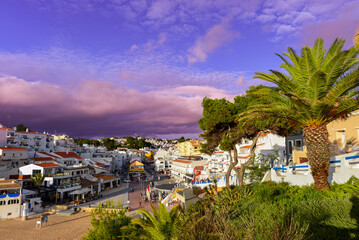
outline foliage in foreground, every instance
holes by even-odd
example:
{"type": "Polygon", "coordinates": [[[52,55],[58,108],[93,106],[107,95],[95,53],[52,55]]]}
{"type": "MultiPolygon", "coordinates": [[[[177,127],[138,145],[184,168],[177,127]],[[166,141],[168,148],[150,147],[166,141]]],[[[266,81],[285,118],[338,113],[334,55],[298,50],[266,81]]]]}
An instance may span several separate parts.
{"type": "Polygon", "coordinates": [[[92,210],[91,215],[92,216],[91,223],[93,229],[89,229],[87,235],[82,238],[85,240],[97,240],[99,239],[104,240],[127,239],[136,239],[141,231],[132,231],[131,226],[132,228],[131,221],[132,218],[126,215],[126,210],[119,206],[115,207],[112,202],[108,201],[106,204],[106,207],[99,206],[99,207],[92,210]],[[122,228],[126,226],[128,228],[122,228]]]}
{"type": "Polygon", "coordinates": [[[352,177],[346,184],[333,184],[331,190],[319,191],[314,190],[314,186],[291,186],[286,183],[265,182],[248,185],[241,188],[231,186],[231,190],[225,189],[216,195],[210,190],[206,199],[200,199],[197,204],[191,205],[184,211],[177,207],[169,211],[161,204],[159,209],[153,208],[153,214],[145,210],[137,211],[143,216],[139,220],[126,216],[125,211],[120,209],[112,211],[101,208],[94,211],[92,215],[92,224],[94,229],[89,231],[88,235],[83,239],[171,239],[206,240],[263,239],[292,239],[359,239],[359,179],[352,177]]]}

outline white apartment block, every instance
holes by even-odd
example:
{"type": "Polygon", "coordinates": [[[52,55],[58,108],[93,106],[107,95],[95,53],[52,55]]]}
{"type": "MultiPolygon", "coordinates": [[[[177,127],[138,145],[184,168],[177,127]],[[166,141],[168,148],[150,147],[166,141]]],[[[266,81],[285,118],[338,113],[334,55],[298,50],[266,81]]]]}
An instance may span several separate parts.
{"type": "MultiPolygon", "coordinates": [[[[277,156],[278,158],[278,163],[286,162],[285,161],[285,138],[267,131],[266,133],[262,133],[259,139],[258,140],[255,152],[256,157],[257,157],[261,155],[266,156],[272,155],[273,156],[277,156]]],[[[250,149],[252,142],[252,140],[246,140],[244,143],[236,146],[238,151],[239,165],[240,167],[240,163],[243,163],[247,161],[250,156],[250,149]]]]}
{"type": "Polygon", "coordinates": [[[200,161],[184,160],[173,160],[171,164],[171,175],[175,177],[178,177],[184,179],[191,179],[192,181],[193,176],[193,172],[195,167],[198,166],[202,166],[207,165],[207,161],[205,160],[200,161]]]}
{"type": "Polygon", "coordinates": [[[0,147],[6,147],[4,146],[16,148],[21,147],[26,148],[28,151],[29,157],[33,157],[36,152],[41,151],[48,152],[52,152],[54,148],[53,140],[53,136],[45,133],[32,132],[26,131],[17,131],[13,129],[7,128],[0,126],[0,147]],[[6,142],[4,137],[4,133],[6,136],[6,142]]]}
{"type": "Polygon", "coordinates": [[[0,166],[5,166],[9,168],[15,168],[24,165],[28,164],[28,151],[26,148],[20,147],[0,147],[0,166]]]}

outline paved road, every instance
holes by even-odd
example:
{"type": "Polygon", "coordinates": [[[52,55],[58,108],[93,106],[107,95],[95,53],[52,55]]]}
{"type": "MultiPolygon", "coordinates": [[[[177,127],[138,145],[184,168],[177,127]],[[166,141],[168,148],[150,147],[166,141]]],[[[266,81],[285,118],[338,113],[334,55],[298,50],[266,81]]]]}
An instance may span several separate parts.
{"type": "Polygon", "coordinates": [[[87,207],[89,204],[94,207],[94,206],[98,206],[100,204],[104,203],[108,200],[112,200],[114,202],[115,206],[119,203],[122,203],[124,207],[126,203],[127,205],[128,197],[128,192],[130,191],[129,184],[130,183],[122,183],[120,187],[111,189],[106,191],[101,192],[101,194],[104,196],[100,198],[92,201],[80,204],[80,206],[87,207]]]}
{"type": "MultiPolygon", "coordinates": [[[[151,183],[149,182],[154,182],[158,181],[158,176],[160,176],[160,180],[166,179],[166,175],[162,175],[154,176],[152,180],[152,175],[146,171],[145,172],[147,177],[150,177],[151,180],[143,182],[143,184],[138,182],[125,183],[121,183],[121,187],[115,188],[102,192],[103,197],[92,201],[80,204],[80,206],[86,207],[90,204],[93,207],[97,206],[100,204],[104,203],[108,200],[112,200],[116,207],[118,203],[122,203],[124,207],[131,207],[131,209],[138,209],[139,205],[140,193],[145,191],[143,190],[151,183]],[[130,199],[130,206],[127,204],[130,199]],[[131,192],[131,188],[133,188],[134,192],[131,192]],[[143,187],[143,189],[140,188],[143,187]],[[128,195],[131,194],[131,196],[128,195]]],[[[150,205],[143,202],[143,206],[150,205]]]]}

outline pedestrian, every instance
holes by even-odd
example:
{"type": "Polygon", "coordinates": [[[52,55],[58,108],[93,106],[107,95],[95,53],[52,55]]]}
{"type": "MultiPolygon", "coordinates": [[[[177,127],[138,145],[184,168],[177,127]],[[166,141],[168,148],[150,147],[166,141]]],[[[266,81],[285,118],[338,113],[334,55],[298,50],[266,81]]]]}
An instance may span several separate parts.
{"type": "Polygon", "coordinates": [[[142,200],[140,198],[139,202],[139,206],[141,209],[142,204],[142,200]]]}

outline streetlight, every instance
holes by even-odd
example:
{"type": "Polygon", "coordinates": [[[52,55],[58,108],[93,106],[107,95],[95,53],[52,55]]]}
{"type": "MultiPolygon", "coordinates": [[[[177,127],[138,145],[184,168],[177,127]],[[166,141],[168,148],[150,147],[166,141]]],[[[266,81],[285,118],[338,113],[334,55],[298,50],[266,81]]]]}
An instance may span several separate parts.
{"type": "Polygon", "coordinates": [[[58,198],[57,193],[57,189],[56,187],[55,200],[55,215],[57,212],[57,196],[58,198]]]}

